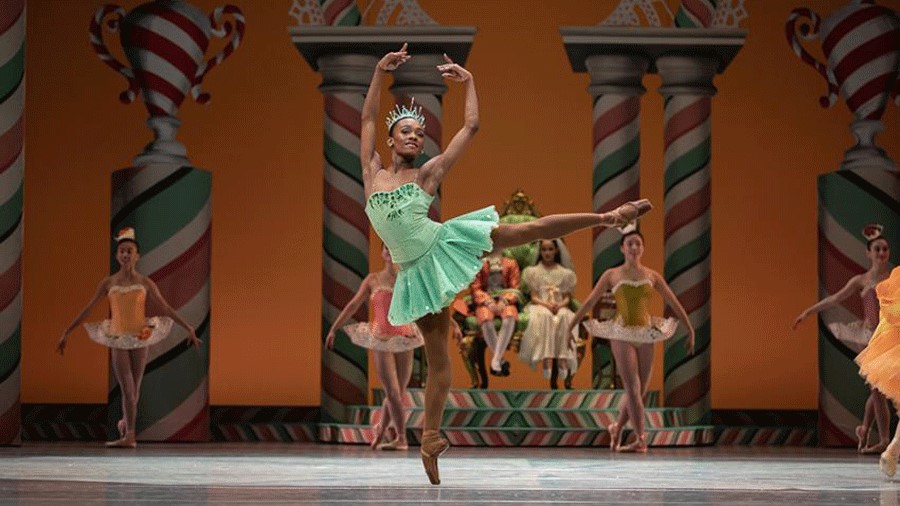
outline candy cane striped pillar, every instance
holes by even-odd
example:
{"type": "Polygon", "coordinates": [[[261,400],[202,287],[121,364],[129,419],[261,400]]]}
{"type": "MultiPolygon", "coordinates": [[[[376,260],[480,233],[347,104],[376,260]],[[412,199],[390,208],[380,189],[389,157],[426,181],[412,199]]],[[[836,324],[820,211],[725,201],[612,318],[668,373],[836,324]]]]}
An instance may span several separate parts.
{"type": "MultiPolygon", "coordinates": [[[[361,108],[377,59],[372,56],[352,54],[338,54],[320,57],[318,63],[323,79],[320,89],[324,96],[324,185],[322,301],[322,337],[323,341],[333,321],[350,300],[368,273],[369,223],[364,211],[365,202],[359,153],[361,108]]],[[[368,365],[366,350],[355,345],[341,331],[333,349],[323,351],[321,403],[324,421],[345,421],[345,408],[350,405],[365,404],[367,399],[368,365]]],[[[368,308],[364,306],[355,316],[356,321],[368,321],[368,308]]]]}
{"type": "Polygon", "coordinates": [[[338,26],[356,26],[360,24],[361,17],[356,0],[319,0],[320,7],[327,25],[338,26]]]}
{"type": "MultiPolygon", "coordinates": [[[[186,345],[187,330],[175,325],[170,336],[151,348],[140,394],[136,429],[138,439],[149,441],[206,441],[210,438],[208,385],[210,328],[211,173],[197,168],[175,164],[156,164],[119,170],[112,174],[111,236],[126,225],[135,228],[141,256],[136,268],[155,282],[166,300],[196,331],[203,344],[197,349],[186,345]]],[[[115,433],[115,423],[121,416],[121,392],[110,370],[109,417],[111,435],[115,433]]],[[[161,314],[160,308],[148,303],[147,315],[161,314]]],[[[117,270],[114,244],[111,250],[111,270],[117,270]]]]}
{"type": "MultiPolygon", "coordinates": [[[[415,162],[419,167],[442,150],[442,99],[447,87],[442,77],[435,67],[444,62],[441,54],[423,54],[416,56],[393,72],[394,82],[391,89],[398,104],[409,105],[413,98],[417,106],[421,106],[426,124],[426,134],[424,152],[415,162]]],[[[424,348],[417,348],[414,353],[413,373],[410,386],[424,387],[427,375],[427,365],[425,361],[424,348]]],[[[440,219],[440,207],[441,193],[440,188],[429,210],[429,216],[436,221],[440,219]]]]}
{"type": "MultiPolygon", "coordinates": [[[[585,65],[591,77],[591,83],[588,90],[593,98],[593,122],[592,129],[593,163],[592,193],[594,212],[603,212],[611,210],[628,201],[640,198],[640,127],[639,122],[640,98],[646,90],[641,83],[650,63],[646,58],[634,55],[593,55],[586,58],[585,65]]],[[[597,280],[602,272],[624,262],[619,246],[620,233],[615,229],[594,230],[593,241],[593,282],[597,280]]],[[[594,383],[599,385],[600,376],[614,377],[612,372],[613,360],[609,346],[594,346],[593,357],[594,383]]]]}
{"type": "MultiPolygon", "coordinates": [[[[885,226],[884,234],[892,248],[891,262],[895,265],[900,262],[900,175],[894,170],[885,170],[877,166],[869,169],[857,170],[842,170],[818,176],[818,238],[819,296],[823,298],[839,291],[853,275],[865,272],[869,267],[862,230],[868,223],[879,223],[885,226]]],[[[828,329],[827,324],[834,321],[862,320],[862,307],[858,297],[851,297],[844,305],[819,314],[818,354],[819,358],[819,443],[828,446],[852,446],[856,444],[855,428],[861,421],[868,390],[858,372],[859,368],[853,360],[856,353],[838,340],[828,329]]]]}
{"type": "Polygon", "coordinates": [[[24,0],[10,0],[0,10],[0,445],[20,444],[21,438],[20,394],[21,302],[21,271],[24,149],[23,121],[24,95],[25,10],[24,0]]]}
{"type": "Polygon", "coordinates": [[[696,331],[695,355],[689,355],[685,348],[686,334],[682,328],[676,337],[666,342],[664,366],[665,405],[682,407],[688,410],[688,423],[708,422],[710,414],[710,327],[711,185],[711,99],[717,89],[711,84],[719,64],[714,60],[702,57],[662,56],[655,61],[663,83],[659,91],[665,96],[664,159],[664,197],[665,213],[664,224],[665,254],[664,275],[685,308],[696,331]]]}
{"type": "Polygon", "coordinates": [[[676,27],[683,28],[707,28],[711,26],[717,8],[718,0],[681,0],[681,4],[675,14],[674,23],[676,27]]]}

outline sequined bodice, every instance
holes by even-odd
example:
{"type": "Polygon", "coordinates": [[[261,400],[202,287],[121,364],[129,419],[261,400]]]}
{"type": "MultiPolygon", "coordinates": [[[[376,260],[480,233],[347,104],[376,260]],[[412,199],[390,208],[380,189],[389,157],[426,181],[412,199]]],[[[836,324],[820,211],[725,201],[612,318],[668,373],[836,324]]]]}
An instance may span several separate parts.
{"type": "Polygon", "coordinates": [[[425,192],[418,184],[411,182],[387,192],[375,192],[370,195],[366,205],[365,210],[376,232],[388,248],[394,262],[401,265],[416,260],[427,252],[435,242],[441,225],[428,218],[428,210],[434,197],[425,192]]]}
{"type": "Polygon", "coordinates": [[[108,293],[111,315],[109,332],[114,335],[134,334],[139,332],[145,327],[145,312],[146,290],[143,285],[115,286],[110,287],[108,293]]]}
{"type": "Polygon", "coordinates": [[[617,314],[621,319],[624,326],[636,326],[645,327],[650,325],[650,315],[648,307],[648,303],[653,292],[652,282],[648,279],[636,281],[626,280],[619,281],[613,289],[613,293],[616,301],[616,308],[617,314]]]}
{"type": "Polygon", "coordinates": [[[387,289],[378,289],[373,291],[370,297],[370,302],[372,306],[372,320],[370,329],[372,334],[377,337],[388,336],[411,336],[415,333],[410,325],[395,326],[390,324],[388,320],[388,314],[392,297],[392,291],[387,289]]]}

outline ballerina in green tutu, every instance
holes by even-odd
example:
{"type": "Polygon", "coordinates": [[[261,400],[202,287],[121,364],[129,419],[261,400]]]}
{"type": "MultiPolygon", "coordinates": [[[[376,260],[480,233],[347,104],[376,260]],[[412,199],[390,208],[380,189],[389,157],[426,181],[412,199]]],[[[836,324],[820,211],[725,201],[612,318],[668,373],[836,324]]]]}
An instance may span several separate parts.
{"type": "Polygon", "coordinates": [[[440,223],[428,218],[428,209],[445,175],[461,155],[479,128],[478,103],[472,74],[445,55],[445,62],[436,68],[448,80],[463,83],[466,89],[464,125],[452,138],[443,152],[432,157],[419,169],[413,163],[424,152],[425,120],[420,108],[398,106],[387,116],[388,144],[391,151],[386,168],[375,151],[376,120],[383,77],[410,59],[406,43],[399,51],[387,54],[378,62],[363,105],[361,117],[360,150],[367,214],[376,232],[387,246],[395,263],[400,266],[388,315],[391,324],[398,325],[415,322],[423,334],[430,376],[425,391],[424,420],[420,454],[431,484],[440,484],[437,458],[449,448],[449,442],[440,436],[440,423],[451,382],[451,372],[447,344],[450,322],[448,307],[458,292],[467,287],[481,268],[483,254],[542,239],[556,238],[578,230],[596,227],[622,226],[648,212],[652,207],[647,199],[631,202],[607,213],[582,213],[551,215],[527,223],[506,225],[498,223],[498,214],[492,205],[440,223]]]}

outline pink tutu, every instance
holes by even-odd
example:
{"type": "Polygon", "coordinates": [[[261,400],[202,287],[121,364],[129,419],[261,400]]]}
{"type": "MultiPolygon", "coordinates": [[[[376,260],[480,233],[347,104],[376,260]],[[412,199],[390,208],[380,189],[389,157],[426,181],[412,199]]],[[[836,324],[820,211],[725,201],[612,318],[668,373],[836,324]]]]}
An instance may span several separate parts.
{"type": "Polygon", "coordinates": [[[358,323],[345,326],[342,329],[350,338],[353,343],[361,347],[377,351],[382,351],[395,353],[399,352],[403,352],[417,348],[424,344],[424,340],[421,333],[415,325],[410,325],[413,331],[411,336],[395,335],[373,336],[371,332],[369,323],[358,323]]]}

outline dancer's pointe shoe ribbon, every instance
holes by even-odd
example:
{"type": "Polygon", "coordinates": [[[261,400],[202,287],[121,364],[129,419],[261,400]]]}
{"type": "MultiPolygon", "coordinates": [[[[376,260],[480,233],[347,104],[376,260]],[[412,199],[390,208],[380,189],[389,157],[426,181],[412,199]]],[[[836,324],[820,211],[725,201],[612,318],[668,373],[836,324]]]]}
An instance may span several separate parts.
{"type": "Polygon", "coordinates": [[[438,465],[438,457],[447,451],[450,446],[449,441],[441,437],[436,430],[435,432],[423,435],[421,444],[420,453],[424,468],[431,484],[436,485],[440,484],[440,479],[438,465]]]}

